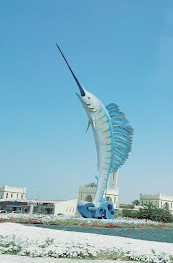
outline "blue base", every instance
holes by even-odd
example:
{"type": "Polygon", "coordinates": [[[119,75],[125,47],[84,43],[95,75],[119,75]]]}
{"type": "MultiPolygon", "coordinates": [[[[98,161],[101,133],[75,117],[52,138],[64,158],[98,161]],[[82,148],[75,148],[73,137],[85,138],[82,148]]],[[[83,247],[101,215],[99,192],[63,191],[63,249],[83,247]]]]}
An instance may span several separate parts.
{"type": "Polygon", "coordinates": [[[91,203],[84,201],[80,201],[77,206],[78,212],[85,218],[91,218],[110,219],[114,219],[115,210],[113,206],[113,203],[109,201],[103,200],[103,202],[98,204],[96,207],[93,203],[91,203]]]}

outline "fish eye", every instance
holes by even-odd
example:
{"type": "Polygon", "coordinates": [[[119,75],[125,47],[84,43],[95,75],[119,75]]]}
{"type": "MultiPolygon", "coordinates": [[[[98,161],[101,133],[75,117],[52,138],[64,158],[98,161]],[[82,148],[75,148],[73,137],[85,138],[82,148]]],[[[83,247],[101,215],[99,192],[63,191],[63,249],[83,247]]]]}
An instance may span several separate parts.
{"type": "Polygon", "coordinates": [[[87,98],[90,99],[90,97],[87,98]]]}

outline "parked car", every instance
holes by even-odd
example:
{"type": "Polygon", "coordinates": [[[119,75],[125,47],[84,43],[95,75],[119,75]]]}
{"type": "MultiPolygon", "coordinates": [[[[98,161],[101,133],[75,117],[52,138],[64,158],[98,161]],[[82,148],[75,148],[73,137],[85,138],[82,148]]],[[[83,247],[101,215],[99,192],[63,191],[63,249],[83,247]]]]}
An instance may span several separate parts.
{"type": "Polygon", "coordinates": [[[22,211],[20,210],[16,210],[18,211],[13,211],[10,213],[22,213],[22,211]]]}

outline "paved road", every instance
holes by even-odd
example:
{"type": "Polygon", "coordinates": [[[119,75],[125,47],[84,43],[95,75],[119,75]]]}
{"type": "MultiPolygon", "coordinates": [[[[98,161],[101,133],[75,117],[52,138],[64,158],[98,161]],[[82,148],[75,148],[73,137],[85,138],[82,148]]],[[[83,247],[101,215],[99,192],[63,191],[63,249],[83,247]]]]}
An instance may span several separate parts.
{"type": "Polygon", "coordinates": [[[11,255],[0,255],[0,263],[123,263],[127,262],[128,263],[133,262],[135,261],[126,261],[108,260],[85,260],[75,259],[71,259],[47,258],[33,258],[21,256],[11,255]]]}
{"type": "Polygon", "coordinates": [[[151,241],[164,242],[169,243],[173,243],[173,229],[164,229],[160,228],[150,229],[140,229],[116,228],[108,228],[88,227],[81,227],[67,226],[47,225],[41,224],[39,225],[32,225],[32,226],[45,228],[52,229],[70,231],[80,232],[89,233],[93,233],[97,234],[115,236],[126,237],[134,239],[146,240],[151,241]]]}

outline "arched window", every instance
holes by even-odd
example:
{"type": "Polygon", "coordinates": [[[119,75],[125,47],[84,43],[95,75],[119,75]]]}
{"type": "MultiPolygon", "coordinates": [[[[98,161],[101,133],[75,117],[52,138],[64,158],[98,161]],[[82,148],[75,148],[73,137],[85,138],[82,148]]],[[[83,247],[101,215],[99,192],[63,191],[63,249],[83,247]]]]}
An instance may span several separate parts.
{"type": "Polygon", "coordinates": [[[109,196],[107,196],[106,199],[107,201],[111,201],[112,203],[112,198],[109,196]]]}
{"type": "Polygon", "coordinates": [[[85,199],[85,201],[90,202],[92,202],[92,198],[91,195],[88,195],[85,199]]]}

